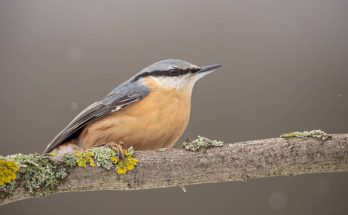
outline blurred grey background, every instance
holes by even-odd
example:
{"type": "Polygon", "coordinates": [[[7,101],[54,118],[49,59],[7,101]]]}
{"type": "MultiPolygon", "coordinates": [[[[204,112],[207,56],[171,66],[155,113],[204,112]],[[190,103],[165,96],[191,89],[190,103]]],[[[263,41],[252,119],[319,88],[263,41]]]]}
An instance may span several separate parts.
{"type": "MultiPolygon", "coordinates": [[[[171,1],[114,1],[100,0],[96,1],[0,0],[0,154],[41,152],[52,137],[86,106],[105,95],[112,89],[146,66],[161,59],[174,58],[183,59],[199,65],[221,63],[224,67],[218,72],[198,82],[194,90],[190,124],[183,137],[201,135],[230,142],[275,137],[292,130],[307,130],[319,128],[332,133],[347,133],[348,127],[348,0],[295,0],[171,1]]],[[[191,186],[187,187],[187,194],[178,188],[125,192],[97,192],[60,194],[41,199],[31,199],[0,207],[0,214],[175,214],[348,214],[348,173],[336,174],[322,174],[306,176],[269,178],[254,181],[191,186]]]]}

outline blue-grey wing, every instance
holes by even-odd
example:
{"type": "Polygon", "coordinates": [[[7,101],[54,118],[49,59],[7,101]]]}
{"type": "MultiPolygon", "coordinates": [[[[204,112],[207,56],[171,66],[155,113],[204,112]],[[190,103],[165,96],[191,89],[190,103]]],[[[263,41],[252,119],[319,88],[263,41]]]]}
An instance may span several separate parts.
{"type": "Polygon", "coordinates": [[[149,90],[146,86],[134,83],[130,85],[125,84],[120,86],[107,95],[105,98],[100,101],[95,102],[86,108],[75,117],[62,131],[57,134],[46,148],[44,153],[48,153],[58,146],[78,133],[83,128],[89,124],[98,120],[108,115],[142,99],[149,94],[149,90]]]}

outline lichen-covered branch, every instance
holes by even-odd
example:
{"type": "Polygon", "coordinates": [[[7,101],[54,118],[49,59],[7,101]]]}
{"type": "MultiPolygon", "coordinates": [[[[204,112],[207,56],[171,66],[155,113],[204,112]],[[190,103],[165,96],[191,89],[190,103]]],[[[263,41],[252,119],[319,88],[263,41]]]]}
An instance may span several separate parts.
{"type": "MultiPolygon", "coordinates": [[[[73,192],[107,190],[133,190],[159,188],[197,184],[233,181],[241,181],[265,177],[280,176],[287,176],[313,173],[348,172],[348,134],[339,134],[323,136],[320,132],[316,132],[302,134],[298,133],[290,133],[279,138],[249,141],[223,145],[219,142],[211,142],[207,144],[196,143],[205,147],[202,151],[195,146],[191,146],[186,143],[185,148],[154,151],[138,151],[135,155],[139,161],[135,169],[124,174],[118,174],[112,169],[94,167],[93,161],[89,158],[85,161],[90,164],[85,168],[73,168],[69,170],[69,174],[52,190],[38,190],[31,192],[22,185],[16,188],[13,194],[0,200],[0,205],[23,199],[63,192],[73,192]]],[[[13,170],[19,169],[12,162],[8,169],[13,170]]],[[[102,158],[94,155],[94,159],[101,159],[100,162],[104,162],[102,158]]],[[[13,179],[13,172],[9,171],[8,173],[13,179]]]]}

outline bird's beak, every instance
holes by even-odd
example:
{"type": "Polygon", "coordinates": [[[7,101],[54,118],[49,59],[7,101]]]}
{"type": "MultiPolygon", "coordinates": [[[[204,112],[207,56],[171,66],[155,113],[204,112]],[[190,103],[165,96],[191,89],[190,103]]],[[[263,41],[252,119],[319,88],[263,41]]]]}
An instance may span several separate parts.
{"type": "Polygon", "coordinates": [[[216,70],[222,66],[223,65],[218,64],[214,64],[214,65],[205,66],[198,68],[200,69],[191,75],[193,76],[189,76],[193,78],[193,80],[198,81],[196,80],[200,79],[205,76],[216,71],[218,71],[216,70]]]}
{"type": "Polygon", "coordinates": [[[201,67],[199,71],[196,73],[202,73],[207,74],[217,71],[217,69],[221,67],[223,65],[219,64],[215,64],[213,65],[205,66],[201,67]]]}

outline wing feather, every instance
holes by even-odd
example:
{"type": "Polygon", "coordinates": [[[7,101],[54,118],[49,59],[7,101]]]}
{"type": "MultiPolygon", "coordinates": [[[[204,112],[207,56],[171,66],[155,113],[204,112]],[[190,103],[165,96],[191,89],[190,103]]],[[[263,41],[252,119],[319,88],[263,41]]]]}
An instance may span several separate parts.
{"type": "Polygon", "coordinates": [[[98,120],[108,115],[113,112],[118,111],[133,103],[138,101],[142,99],[148,95],[149,90],[146,86],[137,84],[138,85],[133,84],[132,87],[126,85],[122,85],[114,90],[103,99],[101,101],[95,102],[90,105],[78,114],[62,131],[57,134],[46,148],[44,153],[48,153],[78,132],[83,128],[89,124],[98,120]]]}

